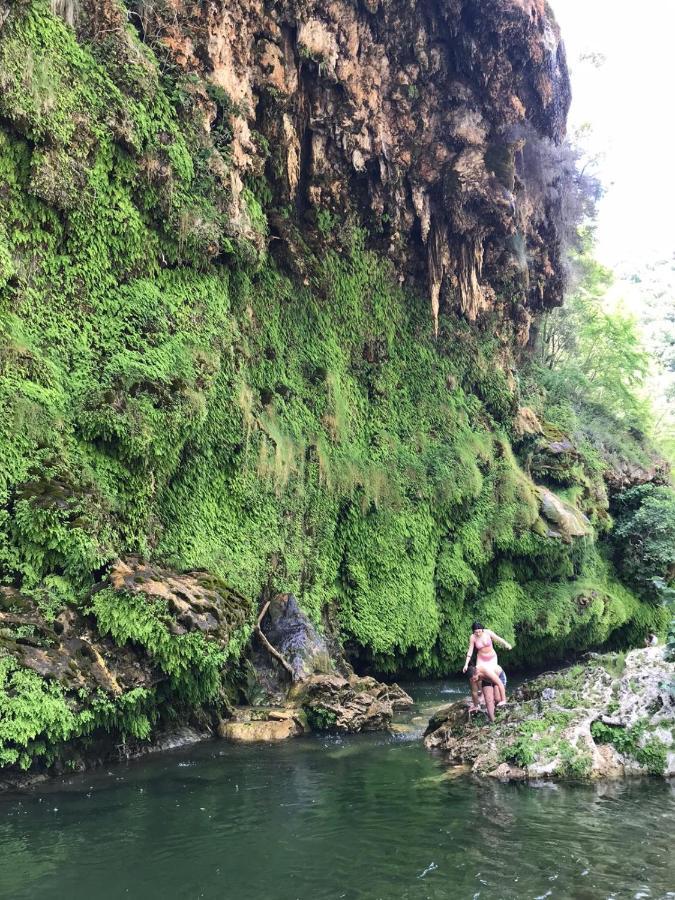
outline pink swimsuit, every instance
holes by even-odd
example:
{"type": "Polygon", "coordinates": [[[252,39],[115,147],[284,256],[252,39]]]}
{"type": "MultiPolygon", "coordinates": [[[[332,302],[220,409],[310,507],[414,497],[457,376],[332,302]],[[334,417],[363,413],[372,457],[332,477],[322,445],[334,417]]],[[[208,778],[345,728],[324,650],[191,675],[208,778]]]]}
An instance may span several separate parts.
{"type": "Polygon", "coordinates": [[[474,645],[477,651],[477,655],[482,661],[487,662],[497,657],[496,651],[494,649],[491,638],[487,636],[484,642],[479,644],[477,640],[474,641],[474,645]],[[492,651],[492,652],[485,655],[481,652],[488,649],[492,651]]]}

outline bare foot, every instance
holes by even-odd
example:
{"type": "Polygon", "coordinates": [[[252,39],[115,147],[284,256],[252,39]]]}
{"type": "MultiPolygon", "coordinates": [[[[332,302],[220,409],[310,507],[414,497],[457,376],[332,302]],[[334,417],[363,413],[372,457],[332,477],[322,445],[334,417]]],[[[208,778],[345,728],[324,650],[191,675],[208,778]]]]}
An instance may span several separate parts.
{"type": "Polygon", "coordinates": [[[502,701],[496,704],[496,706],[497,708],[504,707],[508,705],[506,701],[502,701]]]}

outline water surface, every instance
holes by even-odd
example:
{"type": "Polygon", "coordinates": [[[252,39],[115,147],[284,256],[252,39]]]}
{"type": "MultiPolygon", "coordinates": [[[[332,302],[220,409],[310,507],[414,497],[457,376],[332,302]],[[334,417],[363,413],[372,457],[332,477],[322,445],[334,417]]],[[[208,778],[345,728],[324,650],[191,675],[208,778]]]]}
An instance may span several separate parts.
{"type": "MultiPolygon", "coordinates": [[[[529,898],[675,898],[675,792],[666,782],[654,779],[599,786],[512,785],[468,779],[450,780],[442,763],[423,749],[418,730],[399,735],[360,735],[343,738],[308,737],[277,746],[238,747],[211,743],[66,779],[22,794],[0,797],[0,897],[31,900],[95,898],[227,898],[233,900],[321,900],[326,897],[353,900],[441,900],[529,898]]],[[[408,719],[418,724],[431,708],[464,688],[447,682],[413,687],[419,706],[408,719]]]]}

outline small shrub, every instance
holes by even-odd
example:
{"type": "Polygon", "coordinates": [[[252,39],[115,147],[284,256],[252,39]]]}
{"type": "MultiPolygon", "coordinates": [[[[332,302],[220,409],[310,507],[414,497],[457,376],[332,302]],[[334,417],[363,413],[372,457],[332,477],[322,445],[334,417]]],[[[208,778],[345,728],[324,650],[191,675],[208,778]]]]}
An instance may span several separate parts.
{"type": "Polygon", "coordinates": [[[336,714],[332,711],[317,705],[313,706],[307,705],[304,709],[311,730],[319,732],[329,731],[334,727],[337,720],[336,714]]]}

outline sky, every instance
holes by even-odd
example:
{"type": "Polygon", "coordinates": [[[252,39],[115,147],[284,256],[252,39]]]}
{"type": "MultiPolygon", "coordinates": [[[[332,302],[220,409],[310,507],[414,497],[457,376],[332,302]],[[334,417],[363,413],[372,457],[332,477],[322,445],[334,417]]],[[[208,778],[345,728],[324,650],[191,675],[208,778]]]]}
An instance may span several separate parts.
{"type": "Polygon", "coordinates": [[[569,123],[571,133],[587,122],[593,128],[584,145],[591,154],[600,154],[599,174],[606,191],[599,207],[597,257],[609,267],[630,268],[658,258],[673,257],[675,247],[675,0],[551,0],[566,46],[572,81],[573,97],[569,123]],[[582,58],[584,54],[602,54],[599,66],[582,58]]]}

